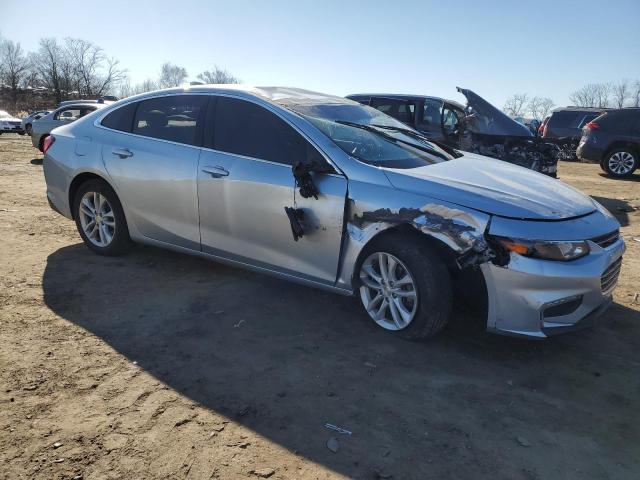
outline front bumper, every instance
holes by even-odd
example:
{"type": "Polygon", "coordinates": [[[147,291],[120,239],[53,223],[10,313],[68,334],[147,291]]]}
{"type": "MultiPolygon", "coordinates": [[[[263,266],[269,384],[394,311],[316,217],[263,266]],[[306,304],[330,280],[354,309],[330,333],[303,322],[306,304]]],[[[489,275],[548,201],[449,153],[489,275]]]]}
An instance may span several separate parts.
{"type": "Polygon", "coordinates": [[[16,124],[18,125],[6,125],[0,126],[0,132],[5,133],[24,133],[25,131],[21,124],[16,124]]]}
{"type": "Polygon", "coordinates": [[[492,332],[508,335],[542,338],[579,329],[592,325],[597,317],[609,306],[618,276],[625,247],[623,240],[620,236],[616,242],[604,248],[590,241],[591,252],[585,257],[569,262],[548,261],[512,254],[508,265],[504,267],[489,263],[481,265],[487,286],[488,300],[487,329],[492,332]]]}

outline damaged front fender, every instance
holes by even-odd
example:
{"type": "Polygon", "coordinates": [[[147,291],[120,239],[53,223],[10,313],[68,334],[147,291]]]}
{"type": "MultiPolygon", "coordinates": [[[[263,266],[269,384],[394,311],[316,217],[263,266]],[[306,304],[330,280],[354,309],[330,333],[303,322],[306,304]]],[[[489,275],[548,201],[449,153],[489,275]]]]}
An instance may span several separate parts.
{"type": "Polygon", "coordinates": [[[491,216],[464,207],[417,195],[408,195],[405,191],[395,199],[388,197],[394,192],[386,189],[380,192],[370,186],[351,186],[346,210],[346,231],[343,264],[338,282],[353,288],[352,281],[356,264],[362,250],[381,233],[400,226],[409,226],[419,232],[440,242],[448,247],[456,258],[460,268],[479,264],[492,259],[492,251],[484,237],[491,216]]]}

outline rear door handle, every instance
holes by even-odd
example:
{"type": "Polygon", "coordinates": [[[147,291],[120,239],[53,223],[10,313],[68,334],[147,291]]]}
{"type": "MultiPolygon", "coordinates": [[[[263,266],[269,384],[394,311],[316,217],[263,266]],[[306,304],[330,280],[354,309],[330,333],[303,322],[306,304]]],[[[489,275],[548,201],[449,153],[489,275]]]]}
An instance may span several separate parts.
{"type": "Polygon", "coordinates": [[[207,166],[202,168],[202,171],[211,175],[212,177],[217,178],[223,177],[229,175],[229,171],[227,170],[221,166],[207,166]]]}
{"type": "Polygon", "coordinates": [[[117,156],[124,159],[125,158],[132,157],[133,153],[129,150],[125,148],[121,149],[113,149],[112,153],[117,156]]]}

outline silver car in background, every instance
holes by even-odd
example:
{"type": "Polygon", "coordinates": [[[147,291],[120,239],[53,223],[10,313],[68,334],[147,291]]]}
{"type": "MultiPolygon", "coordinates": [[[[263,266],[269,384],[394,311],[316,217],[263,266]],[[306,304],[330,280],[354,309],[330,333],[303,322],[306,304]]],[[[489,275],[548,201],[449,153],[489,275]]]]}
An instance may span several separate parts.
{"type": "Polygon", "coordinates": [[[49,202],[55,210],[75,221],[80,235],[88,247],[100,255],[120,255],[134,242],[153,245],[245,267],[339,293],[358,296],[367,314],[381,327],[409,339],[424,339],[443,329],[450,315],[454,291],[481,306],[490,332],[540,338],[589,325],[610,304],[625,249],[618,222],[599,203],[557,180],[501,161],[438,146],[382,112],[347,99],[292,88],[225,86],[197,86],[153,92],[125,99],[52,132],[45,148],[44,168],[49,202]]]}
{"type": "Polygon", "coordinates": [[[42,116],[31,124],[31,134],[32,145],[42,151],[44,142],[46,138],[54,128],[68,124],[104,106],[103,104],[97,104],[94,102],[86,102],[81,101],[64,105],[42,116]]]}
{"type": "Polygon", "coordinates": [[[31,135],[32,127],[33,123],[51,112],[47,110],[43,110],[41,111],[36,111],[32,112],[21,120],[22,127],[26,134],[31,135]]]}

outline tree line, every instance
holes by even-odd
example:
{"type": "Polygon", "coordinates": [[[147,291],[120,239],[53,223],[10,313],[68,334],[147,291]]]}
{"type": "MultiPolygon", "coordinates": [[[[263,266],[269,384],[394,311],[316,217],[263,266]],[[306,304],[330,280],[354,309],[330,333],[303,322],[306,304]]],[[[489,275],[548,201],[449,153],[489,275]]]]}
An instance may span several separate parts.
{"type": "MultiPolygon", "coordinates": [[[[179,86],[189,78],[186,68],[170,63],[162,64],[157,78],[151,78],[133,85],[127,71],[115,57],[111,57],[100,47],[91,42],[82,39],[67,37],[63,39],[51,38],[40,39],[36,51],[26,52],[19,43],[0,37],[0,84],[5,89],[9,89],[11,101],[15,107],[20,91],[25,89],[44,90],[51,93],[57,103],[72,98],[97,98],[107,95],[112,95],[122,98],[135,94],[162,88],[179,86]]],[[[239,79],[222,68],[215,66],[211,69],[200,72],[196,78],[204,83],[239,83],[239,79]]]]}
{"type": "MultiPolygon", "coordinates": [[[[633,81],[622,80],[617,83],[590,83],[575,91],[568,97],[573,106],[583,107],[606,108],[640,107],[640,80],[633,81]]],[[[529,116],[540,121],[548,116],[555,105],[552,99],[547,97],[530,96],[526,93],[519,93],[513,95],[506,100],[503,111],[512,117],[524,117],[529,116]]]]}

